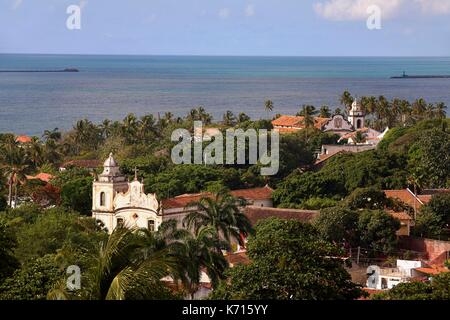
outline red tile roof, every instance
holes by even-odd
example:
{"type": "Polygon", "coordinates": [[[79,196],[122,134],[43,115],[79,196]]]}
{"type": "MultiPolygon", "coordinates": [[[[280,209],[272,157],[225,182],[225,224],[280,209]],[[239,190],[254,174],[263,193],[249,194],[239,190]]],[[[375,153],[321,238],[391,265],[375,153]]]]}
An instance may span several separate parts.
{"type": "Polygon", "coordinates": [[[278,208],[274,208],[254,206],[247,206],[244,210],[245,215],[249,218],[250,222],[254,225],[259,221],[265,219],[273,217],[285,219],[298,220],[302,222],[309,222],[313,219],[319,215],[320,211],[310,210],[286,209],[278,208]]]}
{"type": "Polygon", "coordinates": [[[71,160],[66,162],[60,166],[61,168],[74,167],[86,168],[90,168],[94,169],[100,166],[103,163],[99,160],[71,160]]]}
{"type": "Polygon", "coordinates": [[[319,155],[319,158],[316,160],[315,165],[318,165],[339,154],[345,153],[347,152],[343,150],[339,150],[339,151],[332,153],[319,155]]]}
{"type": "Polygon", "coordinates": [[[231,267],[233,267],[237,265],[246,265],[250,263],[250,260],[247,255],[246,252],[238,252],[240,253],[235,253],[226,255],[225,258],[227,260],[231,267]]]}
{"type": "Polygon", "coordinates": [[[386,213],[390,214],[393,217],[401,221],[408,220],[413,220],[411,216],[408,213],[404,212],[396,212],[392,210],[386,210],[386,213]]]}
{"type": "Polygon", "coordinates": [[[414,270],[430,275],[437,275],[441,273],[443,273],[450,272],[450,270],[444,267],[437,266],[433,266],[433,267],[426,268],[428,267],[417,268],[414,270]]]}
{"type": "Polygon", "coordinates": [[[20,135],[22,136],[17,136],[16,138],[16,142],[23,143],[28,143],[32,142],[32,138],[28,136],[24,135],[20,135]]]}
{"type": "Polygon", "coordinates": [[[25,177],[29,180],[40,180],[48,183],[52,178],[53,180],[54,176],[50,174],[46,173],[40,173],[35,176],[27,176],[25,177]]]}
{"type": "MultiPolygon", "coordinates": [[[[167,209],[176,208],[182,208],[186,207],[189,203],[199,201],[203,197],[208,197],[213,195],[211,193],[203,192],[205,193],[190,194],[186,194],[182,195],[172,198],[162,200],[162,204],[163,208],[167,209]]],[[[268,200],[272,198],[273,189],[267,186],[260,188],[244,189],[236,190],[229,192],[235,197],[241,197],[247,200],[268,200]]]]}
{"type": "Polygon", "coordinates": [[[400,190],[384,190],[386,197],[390,198],[394,198],[399,200],[403,202],[413,208],[415,203],[417,208],[422,207],[423,203],[420,198],[416,198],[412,192],[407,189],[404,189],[400,190]]]}
{"type": "MultiPolygon", "coordinates": [[[[275,127],[294,127],[292,128],[288,128],[286,129],[291,129],[293,131],[285,131],[288,132],[292,132],[296,130],[302,129],[306,128],[303,122],[304,121],[304,117],[300,116],[283,115],[278,118],[272,121],[272,125],[275,127]]],[[[314,126],[318,129],[322,129],[320,128],[330,119],[328,118],[314,117],[314,122],[315,122],[314,126]]],[[[282,128],[284,130],[280,130],[280,132],[282,132],[287,128],[282,128]]],[[[281,128],[277,128],[277,129],[281,129],[281,128]]]]}

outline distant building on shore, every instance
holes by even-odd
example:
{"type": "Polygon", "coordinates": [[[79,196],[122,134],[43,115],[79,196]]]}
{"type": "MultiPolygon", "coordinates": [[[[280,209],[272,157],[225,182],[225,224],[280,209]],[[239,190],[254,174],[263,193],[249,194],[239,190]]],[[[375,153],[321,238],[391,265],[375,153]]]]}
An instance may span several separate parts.
{"type": "MultiPolygon", "coordinates": [[[[349,143],[356,143],[355,138],[356,133],[359,132],[365,137],[366,143],[377,144],[384,134],[373,129],[366,127],[366,116],[359,101],[355,100],[352,105],[347,120],[343,115],[339,114],[334,115],[330,118],[314,117],[314,127],[324,132],[327,132],[339,135],[341,139],[350,140],[349,143]]],[[[298,116],[283,115],[272,121],[273,127],[281,133],[294,133],[306,128],[304,117],[298,116]]]]}

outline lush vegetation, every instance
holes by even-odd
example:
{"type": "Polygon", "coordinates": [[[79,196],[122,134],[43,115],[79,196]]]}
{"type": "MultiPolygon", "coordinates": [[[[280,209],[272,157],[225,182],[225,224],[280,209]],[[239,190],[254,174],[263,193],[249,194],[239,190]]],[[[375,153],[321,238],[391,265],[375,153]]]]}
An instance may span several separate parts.
{"type": "MultiPolygon", "coordinates": [[[[372,257],[386,257],[396,254],[399,221],[384,212],[384,208],[413,213],[413,209],[397,201],[388,200],[381,190],[410,188],[418,193],[421,189],[450,187],[450,138],[444,103],[431,104],[419,99],[411,103],[396,99],[389,101],[383,97],[362,97],[361,103],[368,116],[368,125],[377,130],[391,128],[376,150],[356,154],[346,153],[332,157],[319,171],[314,165],[316,153],[323,144],[337,144],[338,136],[322,132],[314,127],[314,116],[329,117],[333,114],[328,107],[301,106],[298,112],[304,119],[306,129],[280,137],[280,169],[277,175],[265,178],[259,174],[260,165],[174,165],[169,156],[174,143],[170,140],[173,129],[184,128],[193,132],[193,121],[203,121],[205,128],[273,129],[270,119],[253,120],[244,113],[236,115],[228,110],[216,124],[203,107],[194,108],[184,117],[176,117],[169,112],[161,116],[128,114],[122,121],[106,120],[99,124],[80,119],[70,131],[50,130],[26,143],[17,142],[14,134],[0,134],[0,299],[176,299],[195,295],[200,285],[201,269],[207,273],[215,289],[213,297],[223,299],[352,299],[361,296],[361,290],[351,282],[343,261],[348,248],[362,247],[372,257]],[[92,181],[99,172],[73,167],[61,172],[59,166],[69,160],[105,159],[111,151],[120,164],[122,172],[131,177],[137,167],[139,178],[144,180],[147,192],[157,193],[159,199],[210,190],[216,197],[202,199],[195,204],[200,210],[190,213],[183,222],[184,228],[179,230],[173,221],[166,222],[156,231],[117,229],[109,237],[101,224],[89,217],[92,203],[92,181]],[[267,184],[275,189],[274,201],[277,206],[321,210],[319,217],[310,225],[289,221],[270,219],[259,224],[255,231],[238,207],[242,201],[231,197],[225,190],[263,186],[267,184]],[[240,234],[249,235],[248,253],[252,263],[229,269],[222,252],[241,240],[240,234]],[[66,268],[71,265],[81,266],[82,290],[68,291],[66,268]],[[52,174],[51,183],[29,178],[40,173],[52,174]],[[169,275],[177,286],[169,289],[160,279],[169,275]]],[[[418,211],[413,234],[422,237],[448,239],[450,194],[438,194],[418,211]]],[[[412,292],[429,297],[445,297],[445,277],[431,284],[416,284],[401,287],[385,299],[405,296],[404,292],[412,292]]],[[[341,98],[342,108],[334,113],[346,113],[355,99],[346,91],[341,98]]],[[[264,110],[271,113],[275,108],[274,101],[266,100],[264,110]]],[[[356,140],[364,141],[361,134],[356,140]]]]}

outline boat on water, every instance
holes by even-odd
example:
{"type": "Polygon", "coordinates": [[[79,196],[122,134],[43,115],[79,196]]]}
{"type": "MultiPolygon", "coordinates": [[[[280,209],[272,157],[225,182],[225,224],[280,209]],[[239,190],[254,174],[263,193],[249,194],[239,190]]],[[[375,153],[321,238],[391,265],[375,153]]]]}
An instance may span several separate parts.
{"type": "Polygon", "coordinates": [[[450,78],[450,75],[407,75],[405,71],[404,70],[402,76],[392,76],[391,79],[433,79],[446,78],[450,78]]]}

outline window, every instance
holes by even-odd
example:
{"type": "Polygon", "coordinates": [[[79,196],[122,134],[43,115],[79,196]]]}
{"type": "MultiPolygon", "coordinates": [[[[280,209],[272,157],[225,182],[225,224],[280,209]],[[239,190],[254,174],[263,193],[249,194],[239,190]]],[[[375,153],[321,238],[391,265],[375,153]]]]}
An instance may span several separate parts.
{"type": "Polygon", "coordinates": [[[105,202],[106,195],[105,197],[105,192],[101,192],[100,195],[100,206],[105,206],[106,200],[105,202]]]}
{"type": "Polygon", "coordinates": [[[117,227],[120,227],[124,225],[124,221],[123,218],[117,218],[117,227]]]}
{"type": "Polygon", "coordinates": [[[148,220],[148,230],[153,232],[154,230],[155,232],[155,221],[153,220],[148,220]]]}
{"type": "Polygon", "coordinates": [[[357,122],[357,129],[359,129],[363,126],[361,125],[362,123],[361,119],[358,119],[357,122]]]}

